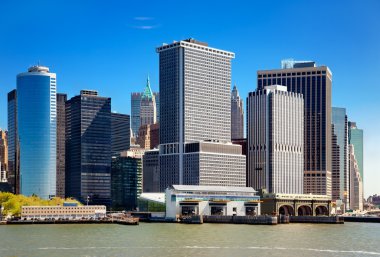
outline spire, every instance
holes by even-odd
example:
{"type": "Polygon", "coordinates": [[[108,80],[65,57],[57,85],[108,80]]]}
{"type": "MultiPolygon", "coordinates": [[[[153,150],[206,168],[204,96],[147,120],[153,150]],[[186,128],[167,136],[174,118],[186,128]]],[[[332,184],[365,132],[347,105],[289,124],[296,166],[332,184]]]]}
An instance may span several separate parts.
{"type": "Polygon", "coordinates": [[[239,97],[239,94],[237,88],[235,83],[232,91],[232,98],[235,99],[239,97]]]}
{"type": "Polygon", "coordinates": [[[150,82],[149,75],[148,75],[146,84],[144,92],[142,96],[142,98],[147,98],[151,99],[153,98],[153,94],[150,86],[150,82]]]}

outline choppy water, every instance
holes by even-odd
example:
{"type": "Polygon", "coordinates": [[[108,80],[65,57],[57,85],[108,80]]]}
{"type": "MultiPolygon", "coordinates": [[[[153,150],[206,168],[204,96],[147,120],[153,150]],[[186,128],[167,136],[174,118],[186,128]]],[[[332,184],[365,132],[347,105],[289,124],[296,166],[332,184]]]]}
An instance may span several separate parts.
{"type": "Polygon", "coordinates": [[[0,256],[125,256],[216,256],[220,257],[253,256],[290,256],[294,257],[319,256],[380,256],[380,224],[348,223],[341,225],[307,224],[286,224],[273,226],[261,225],[204,224],[200,225],[170,224],[154,224],[140,223],[140,226],[130,226],[103,224],[73,225],[26,225],[0,226],[0,256]]]}

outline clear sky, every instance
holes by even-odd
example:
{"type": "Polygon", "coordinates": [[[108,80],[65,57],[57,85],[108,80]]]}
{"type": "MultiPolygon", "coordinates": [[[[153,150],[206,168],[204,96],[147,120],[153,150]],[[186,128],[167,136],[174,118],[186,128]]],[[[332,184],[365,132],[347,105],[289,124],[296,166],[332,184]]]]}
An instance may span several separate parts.
{"type": "Polygon", "coordinates": [[[346,107],[350,120],[355,121],[365,132],[364,161],[365,195],[380,193],[380,99],[379,82],[377,78],[380,73],[380,1],[375,0],[363,1],[296,1],[187,1],[78,1],[26,1],[0,0],[0,127],[7,128],[6,93],[15,88],[16,75],[27,70],[29,66],[39,62],[50,67],[51,71],[57,73],[58,91],[66,93],[71,97],[79,93],[80,89],[97,89],[102,96],[112,96],[112,110],[122,113],[130,113],[130,92],[143,91],[147,75],[149,74],[153,90],[158,91],[158,57],[154,48],[162,44],[191,37],[208,42],[210,46],[235,52],[236,56],[232,66],[232,81],[237,84],[240,94],[245,98],[248,92],[256,89],[256,70],[279,68],[281,59],[292,58],[300,60],[314,60],[319,65],[328,65],[333,72],[333,106],[346,107]]]}

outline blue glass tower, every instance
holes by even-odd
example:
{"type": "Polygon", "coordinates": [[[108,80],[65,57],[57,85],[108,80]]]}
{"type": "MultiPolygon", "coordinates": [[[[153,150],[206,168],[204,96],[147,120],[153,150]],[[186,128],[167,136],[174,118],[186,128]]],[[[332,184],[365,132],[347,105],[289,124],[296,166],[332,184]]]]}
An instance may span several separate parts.
{"type": "Polygon", "coordinates": [[[18,133],[20,152],[20,194],[29,195],[35,194],[46,199],[56,195],[56,73],[49,73],[49,68],[41,66],[32,66],[28,71],[17,76],[17,107],[18,133]]]}

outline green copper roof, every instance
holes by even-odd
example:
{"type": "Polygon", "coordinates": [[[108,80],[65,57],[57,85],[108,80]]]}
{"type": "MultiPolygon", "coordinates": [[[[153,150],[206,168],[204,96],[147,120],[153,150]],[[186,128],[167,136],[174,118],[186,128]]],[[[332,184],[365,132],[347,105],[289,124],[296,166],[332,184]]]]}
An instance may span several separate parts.
{"type": "Polygon", "coordinates": [[[149,76],[148,75],[147,80],[146,86],[144,92],[142,96],[142,98],[146,98],[151,99],[153,98],[153,93],[151,89],[150,84],[149,76]]]}

